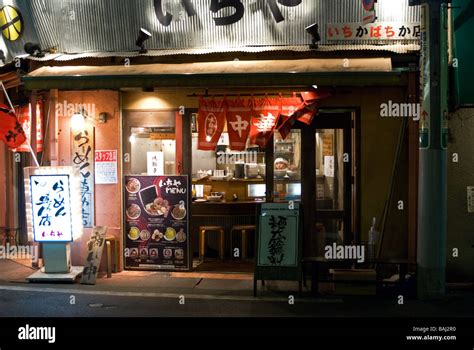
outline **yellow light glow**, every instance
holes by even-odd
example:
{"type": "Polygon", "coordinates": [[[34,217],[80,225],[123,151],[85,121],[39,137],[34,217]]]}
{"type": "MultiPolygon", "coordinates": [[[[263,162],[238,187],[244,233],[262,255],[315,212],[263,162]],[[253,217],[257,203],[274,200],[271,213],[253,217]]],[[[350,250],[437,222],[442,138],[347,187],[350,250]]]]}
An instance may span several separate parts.
{"type": "Polygon", "coordinates": [[[75,113],[71,118],[71,128],[75,131],[84,130],[85,126],[85,118],[82,114],[78,113],[75,113]]]}

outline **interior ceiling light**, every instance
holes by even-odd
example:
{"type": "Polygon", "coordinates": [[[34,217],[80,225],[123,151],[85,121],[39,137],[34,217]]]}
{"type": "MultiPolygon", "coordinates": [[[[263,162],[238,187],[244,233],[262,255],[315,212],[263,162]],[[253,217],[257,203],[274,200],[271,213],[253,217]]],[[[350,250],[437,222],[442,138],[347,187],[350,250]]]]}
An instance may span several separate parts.
{"type": "Polygon", "coordinates": [[[24,51],[30,55],[34,57],[41,58],[45,56],[44,52],[43,51],[38,43],[27,42],[24,46],[24,51]]]}
{"type": "Polygon", "coordinates": [[[316,23],[305,28],[306,32],[310,34],[312,37],[312,44],[309,45],[310,49],[318,49],[318,42],[322,41],[321,40],[321,37],[319,33],[319,25],[316,23]]]}
{"type": "Polygon", "coordinates": [[[139,35],[136,41],[136,45],[141,48],[140,49],[139,53],[142,54],[146,53],[148,52],[145,47],[145,41],[146,41],[152,37],[152,34],[148,31],[143,28],[141,28],[139,34],[139,35]]]}

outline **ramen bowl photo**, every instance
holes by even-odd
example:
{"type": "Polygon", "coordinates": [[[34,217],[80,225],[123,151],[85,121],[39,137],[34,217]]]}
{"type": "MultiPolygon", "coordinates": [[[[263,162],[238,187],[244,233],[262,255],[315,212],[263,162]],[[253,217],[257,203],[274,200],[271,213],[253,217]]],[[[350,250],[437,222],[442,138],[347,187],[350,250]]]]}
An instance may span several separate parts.
{"type": "Polygon", "coordinates": [[[138,179],[134,178],[133,178],[127,181],[126,188],[129,193],[136,193],[140,191],[141,185],[138,179]]]}
{"type": "Polygon", "coordinates": [[[140,217],[141,213],[141,209],[137,204],[133,204],[129,206],[126,211],[127,217],[133,220],[134,220],[140,217]]]}

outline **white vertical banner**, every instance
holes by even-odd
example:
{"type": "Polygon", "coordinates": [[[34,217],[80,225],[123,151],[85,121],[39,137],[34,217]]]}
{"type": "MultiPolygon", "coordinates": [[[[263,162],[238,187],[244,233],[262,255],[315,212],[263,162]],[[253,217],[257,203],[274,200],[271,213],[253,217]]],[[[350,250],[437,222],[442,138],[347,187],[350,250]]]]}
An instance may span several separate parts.
{"type": "Polygon", "coordinates": [[[95,222],[94,217],[94,162],[95,158],[94,145],[94,128],[91,126],[87,126],[82,130],[72,130],[71,136],[72,142],[72,163],[79,176],[80,181],[82,212],[82,222],[84,227],[89,228],[93,227],[95,222]]]}

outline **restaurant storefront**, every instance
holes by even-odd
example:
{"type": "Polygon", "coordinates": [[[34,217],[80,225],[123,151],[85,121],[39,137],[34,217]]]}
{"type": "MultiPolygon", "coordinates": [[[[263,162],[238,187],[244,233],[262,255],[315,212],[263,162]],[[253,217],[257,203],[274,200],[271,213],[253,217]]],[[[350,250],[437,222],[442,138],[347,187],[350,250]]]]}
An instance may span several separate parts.
{"type": "MultiPolygon", "coordinates": [[[[365,37],[365,41],[355,37],[359,27],[373,32],[369,24],[361,24],[362,10],[354,4],[355,12],[341,24],[329,16],[319,23],[324,38],[320,49],[296,43],[300,26],[293,19],[279,29],[295,37],[258,37],[260,49],[248,42],[237,45],[230,36],[215,39],[207,26],[201,37],[233,44],[233,49],[212,48],[197,53],[199,46],[186,39],[183,31],[175,33],[189,45],[179,50],[155,50],[145,54],[108,53],[30,57],[30,73],[23,78],[28,91],[45,91],[48,97],[45,105],[55,106],[49,118],[43,165],[84,165],[84,153],[78,158],[76,141],[87,133],[90,150],[88,162],[94,175],[87,198],[88,211],[83,212],[84,236],[72,243],[73,265],[83,265],[90,228],[96,225],[107,226],[120,244],[120,267],[130,269],[252,271],[255,257],[256,208],[262,203],[300,203],[303,217],[303,257],[322,256],[325,245],[357,245],[366,243],[373,216],[381,220],[389,206],[402,200],[409,209],[393,213],[386,228],[390,233],[381,249],[388,256],[414,256],[416,217],[416,198],[409,196],[417,191],[408,166],[417,150],[417,122],[381,117],[381,106],[391,101],[406,103],[416,101],[416,74],[410,67],[416,63],[417,38],[415,32],[417,12],[406,7],[396,17],[380,5],[379,20],[393,29],[397,21],[397,39],[365,37]],[[85,123],[77,127],[72,120],[82,114],[85,123]],[[411,27],[410,38],[400,37],[403,28],[411,27]],[[350,40],[348,28],[354,37],[350,40]]],[[[283,11],[283,15],[315,22],[307,3],[283,11]]],[[[152,38],[148,46],[160,47],[152,38]]],[[[261,25],[272,26],[267,18],[261,25]]]]}

